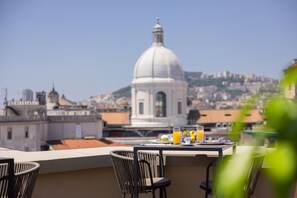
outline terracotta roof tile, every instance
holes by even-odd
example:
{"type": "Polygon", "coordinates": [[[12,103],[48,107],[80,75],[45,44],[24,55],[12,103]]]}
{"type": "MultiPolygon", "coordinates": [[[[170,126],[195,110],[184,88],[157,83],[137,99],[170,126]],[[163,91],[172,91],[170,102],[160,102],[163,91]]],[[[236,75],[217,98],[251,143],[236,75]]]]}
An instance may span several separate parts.
{"type": "MultiPolygon", "coordinates": [[[[200,119],[196,122],[201,124],[206,123],[231,123],[236,121],[241,110],[233,109],[230,109],[226,110],[200,110],[200,119]]],[[[252,110],[245,116],[245,120],[243,120],[247,123],[254,123],[258,122],[263,121],[263,118],[259,111],[255,109],[256,110],[252,110]]]]}
{"type": "Polygon", "coordinates": [[[104,147],[111,146],[127,146],[127,145],[119,143],[114,142],[109,140],[103,139],[98,139],[100,140],[94,139],[90,140],[80,139],[66,139],[68,140],[54,141],[49,141],[49,142],[55,151],[56,150],[77,149],[86,148],[88,148],[104,147]]]}
{"type": "Polygon", "coordinates": [[[77,105],[75,103],[71,101],[64,98],[59,98],[59,104],[62,106],[72,106],[77,105]]]}
{"type": "Polygon", "coordinates": [[[129,112],[101,112],[102,119],[106,121],[108,125],[109,124],[116,124],[123,125],[131,123],[129,121],[129,112]]]}

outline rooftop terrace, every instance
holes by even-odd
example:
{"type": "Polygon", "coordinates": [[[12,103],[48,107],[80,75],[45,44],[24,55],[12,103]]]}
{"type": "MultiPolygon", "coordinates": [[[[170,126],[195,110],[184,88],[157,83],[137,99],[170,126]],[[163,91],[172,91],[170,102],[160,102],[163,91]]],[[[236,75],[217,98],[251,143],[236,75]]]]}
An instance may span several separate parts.
{"type": "MultiPolygon", "coordinates": [[[[83,197],[93,198],[98,197],[113,198],[121,196],[117,184],[113,170],[109,154],[111,150],[120,150],[118,149],[132,150],[132,146],[122,146],[118,147],[107,147],[54,151],[32,152],[24,152],[5,149],[0,149],[0,156],[5,157],[13,157],[17,162],[22,161],[37,161],[41,166],[35,187],[33,198],[60,198],[70,197],[74,198],[83,197]]],[[[165,167],[166,176],[172,180],[172,184],[168,188],[168,197],[175,198],[185,197],[190,198],[203,197],[203,191],[199,189],[198,185],[205,177],[205,167],[211,160],[218,157],[216,152],[170,151],[164,152],[166,166],[165,167]]],[[[263,173],[260,177],[258,185],[255,193],[254,198],[267,197],[273,197],[272,187],[263,173]]],[[[250,146],[237,146],[237,153],[243,153],[252,148],[250,146]]],[[[231,149],[224,151],[224,155],[230,155],[233,151],[231,149]]],[[[150,197],[150,194],[139,196],[142,197],[150,197]]],[[[263,169],[267,168],[264,164],[263,169]]]]}

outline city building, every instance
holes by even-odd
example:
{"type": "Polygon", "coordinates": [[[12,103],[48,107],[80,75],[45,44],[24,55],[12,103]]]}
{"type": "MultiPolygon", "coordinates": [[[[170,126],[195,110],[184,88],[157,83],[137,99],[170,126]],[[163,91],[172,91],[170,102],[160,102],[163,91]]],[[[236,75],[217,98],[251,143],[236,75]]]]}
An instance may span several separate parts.
{"type": "MultiPolygon", "coordinates": [[[[220,128],[220,129],[224,128],[228,128],[232,126],[233,123],[237,121],[242,110],[238,109],[217,109],[215,110],[201,110],[199,111],[200,117],[197,121],[197,123],[202,125],[204,126],[206,130],[214,130],[220,128]]],[[[253,125],[254,125],[263,121],[264,119],[262,113],[257,109],[252,109],[247,113],[246,113],[244,118],[243,121],[245,124],[245,128],[248,129],[252,129],[253,125]]]]}
{"type": "MultiPolygon", "coordinates": [[[[296,99],[297,97],[297,87],[296,83],[291,83],[287,88],[286,86],[284,93],[285,93],[285,97],[289,99],[296,99]]],[[[293,68],[297,67],[297,59],[294,59],[291,65],[285,70],[284,71],[285,73],[289,71],[292,67],[293,68]]]]}
{"type": "Polygon", "coordinates": [[[34,98],[33,94],[33,91],[29,89],[24,89],[22,92],[22,100],[25,101],[33,101],[33,96],[34,98]]]}
{"type": "Polygon", "coordinates": [[[98,112],[85,106],[74,105],[68,102],[65,97],[59,98],[59,93],[53,88],[49,94],[47,100],[45,99],[46,93],[44,92],[37,92],[35,101],[9,101],[5,100],[4,105],[3,114],[0,118],[0,141],[1,147],[17,150],[28,151],[33,151],[46,150],[49,148],[48,141],[57,141],[68,139],[98,139],[102,137],[103,122],[98,112]],[[63,103],[67,105],[60,105],[63,103]]]}
{"type": "Polygon", "coordinates": [[[184,72],[181,64],[178,58],[171,50],[164,46],[164,34],[163,29],[159,22],[158,18],[153,30],[153,41],[151,47],[149,48],[140,56],[135,65],[134,72],[134,77],[131,86],[131,102],[132,106],[131,121],[131,127],[167,127],[178,126],[187,124],[187,111],[186,113],[187,102],[186,98],[187,92],[187,84],[184,78],[184,72]]]}
{"type": "Polygon", "coordinates": [[[47,110],[52,110],[56,108],[58,108],[59,104],[59,93],[57,92],[56,91],[54,87],[54,85],[51,91],[50,91],[48,95],[48,99],[46,103],[47,110]]]}

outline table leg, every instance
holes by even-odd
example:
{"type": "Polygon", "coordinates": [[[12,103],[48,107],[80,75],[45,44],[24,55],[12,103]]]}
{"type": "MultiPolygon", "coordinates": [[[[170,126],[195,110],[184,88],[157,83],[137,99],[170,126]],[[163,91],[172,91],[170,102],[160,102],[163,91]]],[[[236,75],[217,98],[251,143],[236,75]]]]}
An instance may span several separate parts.
{"type": "Polygon", "coordinates": [[[134,154],[133,152],[134,156],[133,154],[134,158],[134,173],[133,171],[134,175],[133,173],[134,187],[134,191],[133,193],[135,198],[138,198],[138,190],[137,185],[138,171],[137,172],[138,168],[138,152],[137,154],[138,150],[136,149],[134,149],[134,154]]]}
{"type": "Polygon", "coordinates": [[[164,164],[162,163],[161,165],[161,159],[163,162],[163,151],[161,150],[159,150],[159,163],[160,167],[159,165],[160,175],[162,177],[164,177],[164,173],[165,175],[164,170],[164,166],[163,168],[164,164]]]}
{"type": "Polygon", "coordinates": [[[223,153],[222,149],[218,151],[219,157],[218,155],[219,159],[219,160],[223,159],[223,153]]]}
{"type": "Polygon", "coordinates": [[[236,154],[236,146],[235,144],[232,148],[233,150],[233,154],[236,154]]]}
{"type": "Polygon", "coordinates": [[[14,159],[10,159],[8,163],[9,180],[9,184],[8,187],[9,191],[8,194],[9,192],[8,196],[9,198],[13,198],[14,196],[14,159]]]}

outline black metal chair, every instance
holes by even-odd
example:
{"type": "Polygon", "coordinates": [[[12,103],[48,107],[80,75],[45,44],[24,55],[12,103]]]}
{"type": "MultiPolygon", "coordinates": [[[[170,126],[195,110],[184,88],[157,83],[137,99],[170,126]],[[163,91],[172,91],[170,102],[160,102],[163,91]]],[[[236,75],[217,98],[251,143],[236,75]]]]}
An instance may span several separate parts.
{"type": "MultiPolygon", "coordinates": [[[[34,188],[36,180],[40,165],[38,163],[34,162],[16,162],[18,163],[14,163],[14,197],[17,198],[30,198],[32,195],[34,188]]],[[[9,194],[8,187],[9,183],[8,166],[7,164],[1,164],[0,167],[0,197],[8,197],[8,192],[9,194]]]]}
{"type": "Polygon", "coordinates": [[[215,168],[215,162],[212,162],[208,164],[206,171],[206,180],[202,182],[201,182],[199,187],[203,190],[205,191],[205,198],[209,197],[208,196],[208,195],[212,195],[212,189],[213,185],[212,184],[212,180],[210,180],[210,174],[214,174],[215,168]]]}
{"type": "Polygon", "coordinates": [[[122,151],[113,151],[110,153],[112,160],[113,166],[116,176],[119,187],[123,198],[125,198],[126,194],[131,194],[131,197],[133,197],[134,190],[134,186],[137,185],[138,193],[146,193],[151,192],[153,197],[155,198],[155,190],[160,188],[160,191],[164,192],[166,198],[166,190],[165,188],[171,184],[171,180],[167,178],[163,177],[159,177],[159,167],[163,168],[163,163],[162,159],[155,153],[151,153],[139,152],[138,155],[139,160],[138,161],[138,175],[137,184],[134,184],[133,176],[134,172],[134,164],[133,151],[126,151],[120,150],[122,151]],[[158,166],[158,159],[161,159],[159,166],[158,166]]]}
{"type": "MultiPolygon", "coordinates": [[[[248,174],[246,179],[246,183],[243,190],[247,198],[251,197],[253,194],[255,190],[258,179],[263,163],[264,158],[265,154],[255,154],[252,158],[252,162],[249,170],[249,174],[248,174]]],[[[213,182],[210,178],[211,176],[215,174],[216,167],[216,163],[215,162],[211,162],[207,167],[206,174],[206,180],[200,183],[200,188],[205,191],[205,198],[209,197],[207,196],[213,194],[213,182]]]]}

